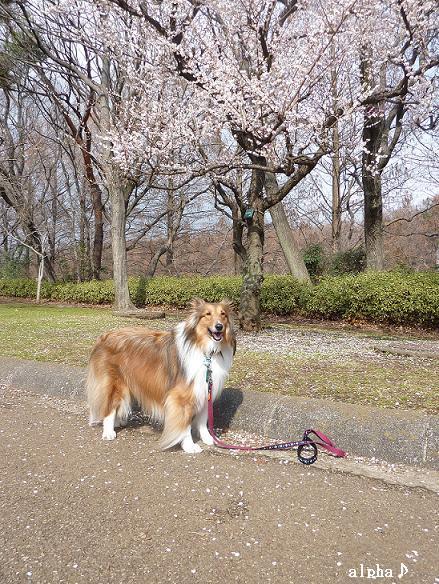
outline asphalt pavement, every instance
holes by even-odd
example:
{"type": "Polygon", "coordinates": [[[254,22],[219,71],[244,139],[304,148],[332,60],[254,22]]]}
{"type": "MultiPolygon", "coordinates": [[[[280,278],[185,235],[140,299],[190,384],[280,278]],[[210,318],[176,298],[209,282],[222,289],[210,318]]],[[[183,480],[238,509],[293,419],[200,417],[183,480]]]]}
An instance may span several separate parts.
{"type": "MultiPolygon", "coordinates": [[[[322,399],[285,396],[254,391],[244,391],[234,388],[226,388],[215,407],[215,422],[219,427],[259,434],[269,438],[288,441],[300,439],[305,428],[315,428],[330,436],[338,446],[353,456],[383,460],[393,464],[405,464],[439,471],[439,416],[419,411],[394,410],[322,399]]],[[[45,393],[51,395],[84,400],[85,369],[58,363],[41,362],[4,357],[0,357],[0,384],[45,393]]]]}
{"type": "Polygon", "coordinates": [[[426,584],[439,583],[439,528],[438,499],[432,488],[413,487],[401,480],[399,485],[350,471],[331,458],[332,466],[305,467],[289,456],[274,457],[239,455],[208,448],[198,455],[188,455],[179,450],[164,452],[157,451],[157,433],[147,425],[134,425],[120,431],[115,442],[102,442],[100,429],[88,427],[84,402],[70,397],[50,396],[8,386],[0,388],[0,583],[5,584],[32,582],[36,584],[79,583],[241,583],[312,584],[369,581],[426,584]]]}

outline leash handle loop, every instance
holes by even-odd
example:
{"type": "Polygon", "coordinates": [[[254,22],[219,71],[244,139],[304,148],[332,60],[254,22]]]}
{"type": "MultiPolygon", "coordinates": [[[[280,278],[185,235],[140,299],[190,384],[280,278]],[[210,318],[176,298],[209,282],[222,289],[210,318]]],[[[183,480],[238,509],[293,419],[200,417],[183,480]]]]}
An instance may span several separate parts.
{"type": "Polygon", "coordinates": [[[301,463],[306,465],[310,465],[317,461],[318,453],[317,445],[308,438],[304,436],[303,443],[298,446],[297,453],[298,458],[301,463]],[[310,447],[312,451],[312,454],[309,454],[310,447]],[[306,454],[304,456],[303,452],[305,450],[306,454]]]}
{"type": "Polygon", "coordinates": [[[305,431],[304,437],[306,434],[307,438],[310,434],[314,434],[320,441],[315,443],[325,449],[332,454],[337,457],[342,457],[342,458],[347,456],[346,452],[339,448],[335,446],[331,439],[321,432],[313,429],[309,429],[305,431]]]}

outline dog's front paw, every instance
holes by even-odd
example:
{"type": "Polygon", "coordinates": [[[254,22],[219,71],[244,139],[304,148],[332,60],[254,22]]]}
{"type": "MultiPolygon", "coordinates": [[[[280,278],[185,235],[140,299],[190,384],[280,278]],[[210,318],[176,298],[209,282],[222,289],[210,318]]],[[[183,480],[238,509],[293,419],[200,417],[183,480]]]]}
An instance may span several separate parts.
{"type": "Polygon", "coordinates": [[[207,428],[203,428],[199,430],[200,438],[205,445],[210,446],[214,445],[214,441],[207,428]]]}
{"type": "Polygon", "coordinates": [[[190,441],[186,439],[182,441],[181,446],[184,452],[191,454],[197,454],[201,452],[202,452],[202,448],[197,444],[195,444],[192,440],[190,441]]]}
{"type": "Polygon", "coordinates": [[[116,437],[116,432],[113,430],[105,430],[102,435],[102,439],[104,440],[111,441],[115,439],[116,437]]]}

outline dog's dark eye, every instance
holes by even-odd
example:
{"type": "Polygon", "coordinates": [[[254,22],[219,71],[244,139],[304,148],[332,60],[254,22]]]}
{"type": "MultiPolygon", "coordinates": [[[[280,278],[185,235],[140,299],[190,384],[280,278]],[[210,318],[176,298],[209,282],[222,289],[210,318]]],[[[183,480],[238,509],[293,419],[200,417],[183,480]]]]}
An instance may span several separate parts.
{"type": "Polygon", "coordinates": [[[211,316],[211,312],[208,312],[204,315],[207,316],[211,316]]]}
{"type": "Polygon", "coordinates": [[[226,316],[225,312],[221,312],[221,316],[224,316],[222,317],[226,316]]]}

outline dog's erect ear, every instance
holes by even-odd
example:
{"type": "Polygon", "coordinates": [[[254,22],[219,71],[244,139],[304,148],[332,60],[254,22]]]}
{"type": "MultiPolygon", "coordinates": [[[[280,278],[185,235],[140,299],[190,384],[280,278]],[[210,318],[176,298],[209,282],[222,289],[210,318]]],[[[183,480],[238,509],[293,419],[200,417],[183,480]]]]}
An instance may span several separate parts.
{"type": "Polygon", "coordinates": [[[190,307],[193,311],[197,311],[201,309],[201,308],[205,303],[205,301],[198,297],[196,297],[192,299],[190,303],[190,307]]]}
{"type": "Polygon", "coordinates": [[[197,297],[194,297],[189,304],[190,308],[190,312],[188,317],[186,321],[188,327],[194,329],[197,325],[201,316],[203,307],[206,304],[205,301],[197,297]]]}
{"type": "Polygon", "coordinates": [[[222,300],[221,299],[220,305],[228,312],[232,312],[234,309],[234,304],[232,300],[226,298],[222,300]]]}
{"type": "Polygon", "coordinates": [[[233,355],[236,351],[236,337],[234,327],[234,321],[233,316],[234,304],[232,300],[227,299],[223,299],[220,304],[227,314],[228,320],[228,326],[226,330],[226,339],[231,345],[233,349],[233,355]]]}

